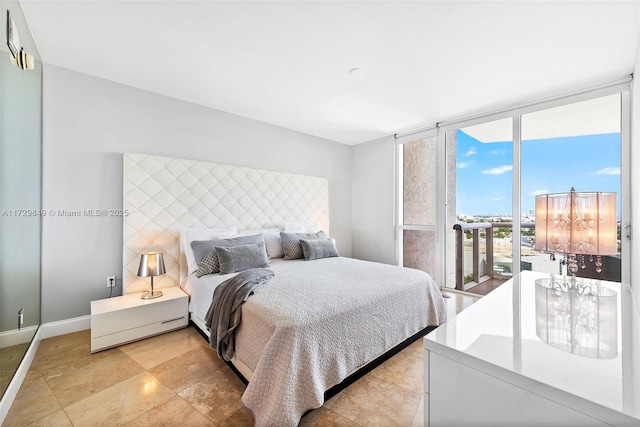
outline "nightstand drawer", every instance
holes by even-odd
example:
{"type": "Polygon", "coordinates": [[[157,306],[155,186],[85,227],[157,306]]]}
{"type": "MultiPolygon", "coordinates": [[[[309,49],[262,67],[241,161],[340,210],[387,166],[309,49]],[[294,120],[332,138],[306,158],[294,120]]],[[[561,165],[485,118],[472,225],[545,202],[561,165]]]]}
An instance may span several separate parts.
{"type": "Polygon", "coordinates": [[[106,335],[91,338],[91,353],[98,351],[136,341],[140,339],[156,335],[173,330],[182,328],[187,326],[188,322],[188,315],[185,314],[180,317],[138,327],[106,335]]]}
{"type": "Polygon", "coordinates": [[[179,287],[162,289],[163,296],[155,299],[145,300],[140,298],[140,293],[91,302],[91,351],[94,352],[179,328],[187,326],[188,322],[188,296],[179,287]]]}
{"type": "Polygon", "coordinates": [[[185,315],[185,298],[162,301],[154,301],[150,305],[149,301],[141,300],[139,306],[92,315],[91,322],[92,336],[97,337],[114,333],[125,330],[132,329],[181,316],[185,315]]]}

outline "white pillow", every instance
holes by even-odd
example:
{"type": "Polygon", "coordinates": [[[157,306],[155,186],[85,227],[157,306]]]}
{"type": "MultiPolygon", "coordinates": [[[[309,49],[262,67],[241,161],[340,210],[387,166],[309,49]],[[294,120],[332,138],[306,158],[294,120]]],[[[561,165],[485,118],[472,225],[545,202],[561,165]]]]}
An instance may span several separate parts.
{"type": "Polygon", "coordinates": [[[190,275],[196,271],[198,267],[191,245],[191,241],[219,239],[223,239],[233,237],[237,235],[236,226],[228,226],[230,227],[218,228],[185,228],[180,231],[181,248],[186,258],[187,270],[187,275],[190,275]]]}
{"type": "Polygon", "coordinates": [[[320,231],[318,227],[317,222],[286,222],[284,225],[284,232],[308,233],[316,233],[320,231]]]}
{"type": "Polygon", "coordinates": [[[268,229],[248,230],[242,230],[238,233],[242,235],[253,234],[262,234],[264,239],[266,248],[267,254],[270,259],[275,258],[282,258],[284,255],[281,242],[280,233],[281,230],[277,228],[266,228],[268,229]]]}

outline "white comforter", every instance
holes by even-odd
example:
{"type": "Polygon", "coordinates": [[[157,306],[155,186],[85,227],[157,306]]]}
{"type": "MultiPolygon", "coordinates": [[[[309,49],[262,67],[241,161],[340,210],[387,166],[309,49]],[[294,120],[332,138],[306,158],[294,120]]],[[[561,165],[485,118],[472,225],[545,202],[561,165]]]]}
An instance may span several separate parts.
{"type": "MultiPolygon", "coordinates": [[[[352,372],[427,326],[438,325],[445,321],[446,312],[442,297],[431,277],[422,271],[341,257],[309,261],[293,261],[273,262],[271,267],[275,273],[274,279],[264,286],[243,305],[242,323],[236,334],[236,354],[254,373],[241,401],[255,415],[255,426],[296,426],[305,410],[322,406],[325,390],[340,382],[352,372]]],[[[214,275],[201,278],[192,290],[192,309],[210,304],[214,285],[203,291],[203,278],[210,277],[209,283],[220,283],[220,279],[231,277],[214,275]]]]}

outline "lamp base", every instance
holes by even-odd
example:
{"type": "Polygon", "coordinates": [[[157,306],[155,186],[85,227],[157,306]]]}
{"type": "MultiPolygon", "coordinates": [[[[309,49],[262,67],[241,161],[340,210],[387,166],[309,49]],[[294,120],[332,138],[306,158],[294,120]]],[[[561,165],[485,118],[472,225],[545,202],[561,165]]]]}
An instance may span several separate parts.
{"type": "Polygon", "coordinates": [[[161,291],[157,290],[153,291],[144,291],[141,296],[141,299],[146,299],[144,300],[151,299],[160,297],[164,294],[161,291]]]}

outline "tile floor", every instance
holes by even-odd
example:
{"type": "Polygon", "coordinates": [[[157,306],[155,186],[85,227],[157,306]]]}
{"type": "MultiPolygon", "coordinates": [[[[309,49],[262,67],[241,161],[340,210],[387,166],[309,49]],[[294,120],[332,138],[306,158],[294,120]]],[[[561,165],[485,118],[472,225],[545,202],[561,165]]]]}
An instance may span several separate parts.
{"type": "MultiPolygon", "coordinates": [[[[209,346],[193,327],[183,329],[94,354],[90,353],[90,330],[46,339],[42,341],[25,380],[2,426],[175,426],[249,426],[253,424],[252,415],[239,402],[245,386],[209,346]]],[[[370,425],[393,426],[423,426],[423,359],[422,340],[418,340],[325,403],[323,407],[312,411],[302,418],[300,426],[351,426],[370,425]]],[[[474,303],[478,298],[447,292],[451,297],[445,299],[449,317],[474,303]]]]}

